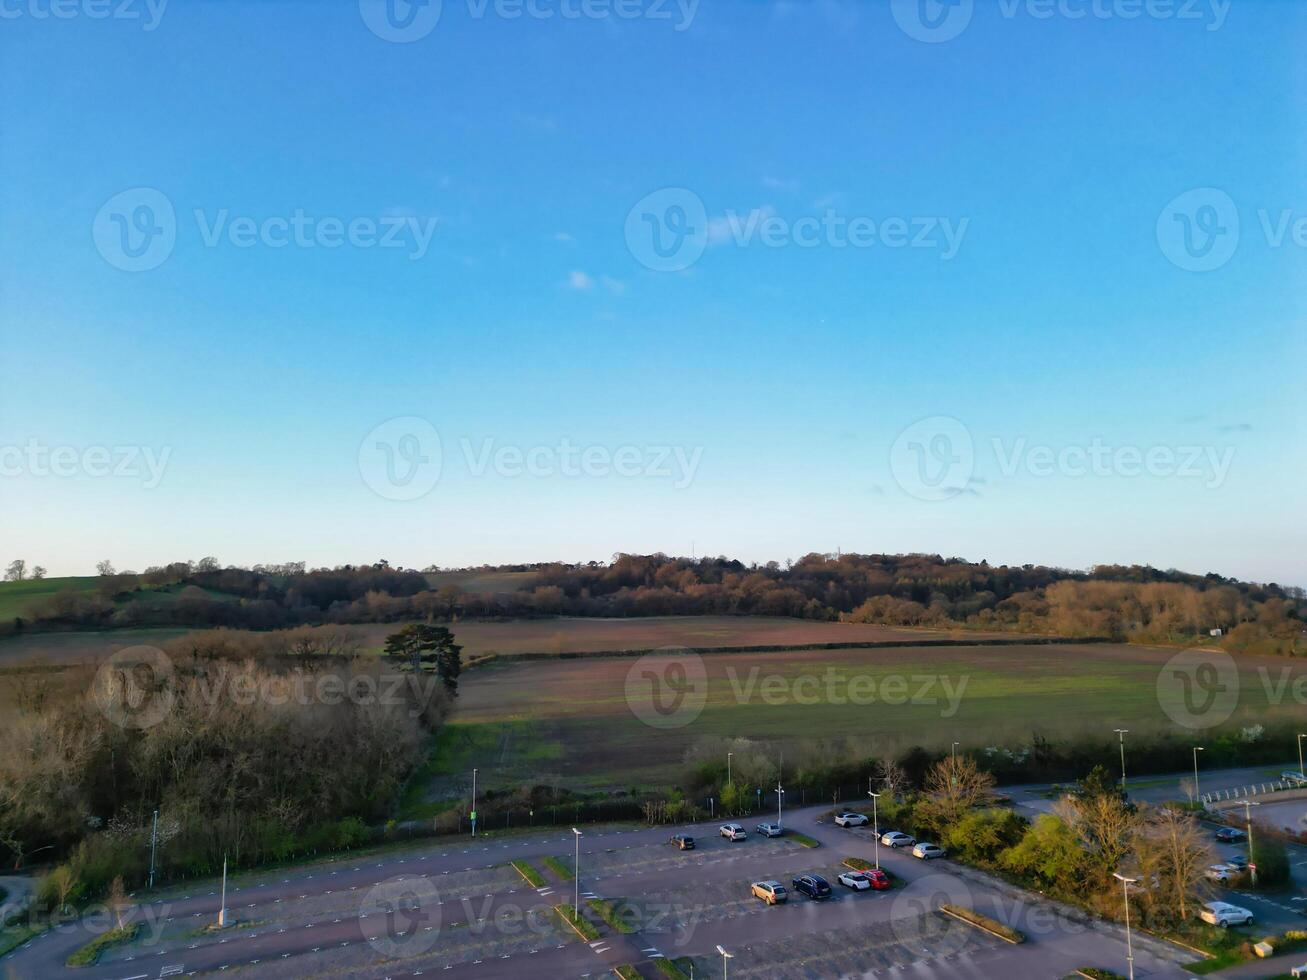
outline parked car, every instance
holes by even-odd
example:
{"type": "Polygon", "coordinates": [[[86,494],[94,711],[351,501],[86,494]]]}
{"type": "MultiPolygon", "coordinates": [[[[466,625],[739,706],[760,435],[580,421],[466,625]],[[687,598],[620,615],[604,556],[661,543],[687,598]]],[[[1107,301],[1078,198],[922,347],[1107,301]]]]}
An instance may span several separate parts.
{"type": "Polygon", "coordinates": [[[1252,912],[1244,908],[1220,901],[1204,903],[1200,912],[1200,917],[1203,921],[1213,925],[1224,927],[1235,925],[1246,925],[1252,923],[1254,918],[1252,912]]]}
{"type": "Polygon", "coordinates": [[[916,844],[916,840],[908,834],[896,831],[889,831],[882,834],[881,839],[881,843],[892,848],[909,847],[916,844]]]}
{"type": "Polygon", "coordinates": [[[912,848],[912,855],[917,858],[925,860],[944,857],[945,853],[944,849],[932,843],[924,842],[919,842],[912,848]]]}
{"type": "Polygon", "coordinates": [[[1307,977],[1307,963],[1299,966],[1295,967],[1290,970],[1290,976],[1293,978],[1302,978],[1307,977]]]}
{"type": "Polygon", "coordinates": [[[695,849],[695,841],[693,837],[687,834],[674,834],[668,842],[682,850],[686,850],[695,849]]]}
{"type": "Polygon", "coordinates": [[[1236,854],[1228,859],[1225,863],[1240,872],[1246,871],[1249,863],[1247,857],[1242,854],[1236,854]]]}
{"type": "Polygon", "coordinates": [[[1222,827],[1216,831],[1216,840],[1223,842],[1238,842],[1246,839],[1246,835],[1244,831],[1233,827],[1222,827]]]}
{"type": "Polygon", "coordinates": [[[751,889],[753,896],[758,898],[770,905],[786,902],[788,897],[785,887],[779,881],[768,880],[753,883],[751,889]]]}
{"type": "Polygon", "coordinates": [[[1225,884],[1238,873],[1237,869],[1227,864],[1214,864],[1206,869],[1206,877],[1221,884],[1225,884]]]}
{"type": "Polygon", "coordinates": [[[1281,773],[1279,778],[1283,781],[1298,786],[1307,786],[1307,776],[1305,776],[1297,770],[1290,770],[1281,773]]]}
{"type": "Polygon", "coordinates": [[[836,815],[834,821],[837,826],[844,827],[853,827],[866,825],[869,821],[868,817],[864,814],[850,811],[846,811],[836,815]]]}
{"type": "Polygon", "coordinates": [[[819,900],[831,897],[832,890],[828,882],[820,875],[811,874],[798,876],[792,880],[792,886],[795,891],[808,895],[810,898],[819,900]]]}
{"type": "Polygon", "coordinates": [[[743,840],[747,838],[747,833],[742,825],[735,823],[723,824],[719,829],[720,835],[728,840],[735,841],[743,840]]]}
{"type": "Polygon", "coordinates": [[[783,835],[783,829],[781,825],[770,823],[763,823],[756,826],[756,832],[762,836],[770,838],[779,837],[783,835]]]}
{"type": "Polygon", "coordinates": [[[870,889],[875,890],[885,890],[891,887],[888,876],[882,871],[878,869],[870,869],[865,871],[848,871],[840,874],[837,879],[840,884],[857,891],[870,889]]]}

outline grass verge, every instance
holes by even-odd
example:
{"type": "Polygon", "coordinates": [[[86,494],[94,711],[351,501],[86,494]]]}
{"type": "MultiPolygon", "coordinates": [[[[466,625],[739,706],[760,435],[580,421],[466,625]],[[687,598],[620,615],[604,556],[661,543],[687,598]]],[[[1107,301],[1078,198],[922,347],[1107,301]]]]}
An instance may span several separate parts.
{"type": "Polygon", "coordinates": [[[1025,942],[1026,938],[1022,933],[995,920],[966,907],[949,904],[944,904],[939,907],[942,912],[960,920],[968,923],[1010,943],[1017,944],[1025,942]]]}
{"type": "Polygon", "coordinates": [[[634,966],[628,964],[616,967],[613,971],[616,976],[622,980],[642,980],[642,976],[634,966]]]}
{"type": "Polygon", "coordinates": [[[584,940],[588,942],[598,939],[600,935],[595,927],[577,914],[577,910],[571,904],[561,904],[553,907],[562,920],[584,940]]]}
{"type": "Polygon", "coordinates": [[[102,934],[70,955],[65,962],[68,967],[81,967],[95,965],[103,953],[111,948],[129,943],[135,939],[141,928],[141,923],[134,923],[127,926],[110,930],[102,934]]]}
{"type": "Polygon", "coordinates": [[[23,925],[16,925],[0,930],[0,956],[3,956],[14,949],[22,945],[38,934],[39,930],[23,925]]]}
{"type": "MultiPolygon", "coordinates": [[[[685,970],[683,970],[679,964],[669,959],[662,958],[654,960],[655,968],[663,975],[669,978],[669,980],[689,980],[689,976],[685,970]]],[[[684,962],[688,965],[691,961],[687,958],[684,962]]]]}
{"type": "Polygon", "coordinates": [[[541,874],[527,861],[514,860],[511,865],[523,878],[532,887],[539,888],[545,886],[545,880],[541,874]]]}
{"type": "Polygon", "coordinates": [[[1075,971],[1078,976],[1084,977],[1088,980],[1126,980],[1126,978],[1115,972],[1104,969],[1092,967],[1082,967],[1075,971]]]}
{"type": "Polygon", "coordinates": [[[566,864],[558,858],[551,856],[547,856],[541,861],[544,865],[561,879],[565,881],[569,881],[573,880],[574,876],[573,870],[566,864]]]}
{"type": "Polygon", "coordinates": [[[816,848],[821,844],[813,838],[800,832],[790,831],[787,835],[797,843],[806,848],[816,848]]]}
{"type": "Polygon", "coordinates": [[[636,929],[621,913],[622,906],[616,901],[605,899],[589,899],[586,904],[593,911],[607,924],[620,933],[625,934],[635,933],[636,929]]]}

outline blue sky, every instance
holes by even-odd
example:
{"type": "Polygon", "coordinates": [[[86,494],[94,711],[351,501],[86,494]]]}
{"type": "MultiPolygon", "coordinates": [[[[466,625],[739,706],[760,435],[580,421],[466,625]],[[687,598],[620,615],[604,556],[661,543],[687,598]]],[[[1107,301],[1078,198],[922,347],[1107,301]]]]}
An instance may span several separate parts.
{"type": "Polygon", "coordinates": [[[1140,17],[1130,0],[962,3],[933,41],[911,37],[913,4],[660,4],[545,0],[515,19],[510,1],[445,0],[429,33],[393,42],[374,2],[132,2],[104,20],[83,0],[53,18],[48,0],[7,0],[0,23],[0,350],[0,558],[24,557],[57,573],[87,573],[104,556],[127,568],[211,553],[227,563],[388,561],[410,565],[605,558],[617,551],[722,554],[777,561],[812,551],[928,551],[998,562],[1138,562],[1305,585],[1303,332],[1307,223],[1304,49],[1307,11],[1287,2],[1156,4],[1140,17]],[[685,213],[694,233],[666,272],[640,232],[672,234],[685,213]],[[299,214],[308,244],[282,243],[299,214]],[[120,245],[150,247],[140,272],[120,245]],[[332,221],[356,235],[333,248],[332,221]],[[1103,466],[1080,465],[1097,445],[1103,466]]]}

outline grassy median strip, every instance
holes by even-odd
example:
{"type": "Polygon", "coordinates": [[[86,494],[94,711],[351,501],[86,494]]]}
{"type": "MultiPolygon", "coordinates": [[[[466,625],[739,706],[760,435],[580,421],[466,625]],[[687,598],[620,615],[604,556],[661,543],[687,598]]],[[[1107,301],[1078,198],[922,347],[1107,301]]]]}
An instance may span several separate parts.
{"type": "Polygon", "coordinates": [[[513,860],[510,865],[523,877],[523,879],[533,887],[538,888],[545,886],[545,880],[541,874],[528,862],[519,860],[513,860]]]}
{"type": "Polygon", "coordinates": [[[613,972],[621,980],[643,980],[642,976],[634,966],[628,964],[616,967],[613,972]]]}
{"type": "Polygon", "coordinates": [[[574,876],[573,870],[562,861],[552,855],[544,858],[542,862],[548,869],[552,871],[563,880],[568,881],[572,880],[574,876]]]}
{"type": "Polygon", "coordinates": [[[129,943],[135,939],[141,928],[141,923],[134,923],[127,926],[107,931],[73,953],[67,958],[66,965],[70,967],[92,966],[96,964],[103,953],[111,948],[129,943]]]}
{"type": "Polygon", "coordinates": [[[599,934],[595,927],[577,914],[577,910],[571,904],[561,904],[553,907],[554,909],[564,921],[568,925],[582,938],[588,942],[598,939],[599,934]]]}
{"type": "MultiPolygon", "coordinates": [[[[671,980],[689,980],[689,976],[677,963],[665,958],[661,958],[653,961],[657,970],[671,980]]],[[[687,963],[692,962],[687,959],[687,963]]]]}
{"type": "Polygon", "coordinates": [[[589,899],[586,904],[606,923],[620,933],[627,934],[635,933],[636,929],[621,914],[622,905],[612,900],[604,899],[589,899]]]}
{"type": "Polygon", "coordinates": [[[960,920],[966,922],[1007,942],[1017,944],[1025,942],[1026,937],[1020,932],[966,907],[948,904],[944,904],[939,907],[942,912],[960,920]]]}
{"type": "Polygon", "coordinates": [[[1079,976],[1084,977],[1088,980],[1126,980],[1126,978],[1115,972],[1104,969],[1092,967],[1081,967],[1074,972],[1079,976]]]}
{"type": "Polygon", "coordinates": [[[813,838],[800,832],[791,831],[786,835],[805,848],[816,848],[821,844],[813,838]]]}

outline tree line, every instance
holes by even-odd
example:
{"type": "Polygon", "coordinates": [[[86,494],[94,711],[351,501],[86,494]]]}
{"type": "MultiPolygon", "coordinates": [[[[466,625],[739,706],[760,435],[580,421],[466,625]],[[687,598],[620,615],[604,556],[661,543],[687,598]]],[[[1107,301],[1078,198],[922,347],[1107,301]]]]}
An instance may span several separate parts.
{"type": "Polygon", "coordinates": [[[1245,582],[1211,573],[1200,575],[1141,566],[1104,565],[1082,571],[1038,565],[1006,566],[931,555],[808,555],[792,563],[747,564],[723,557],[685,558],[657,555],[619,555],[607,563],[515,565],[474,570],[480,572],[528,572],[531,576],[519,590],[504,592],[467,591],[425,571],[395,568],[383,561],[367,565],[306,569],[302,563],[249,568],[221,567],[212,558],[157,567],[140,574],[115,572],[108,561],[95,590],[64,590],[36,602],[2,629],[173,626],[272,629],[308,624],[553,616],[761,615],[919,627],[958,627],[1171,643],[1201,640],[1252,652],[1289,654],[1307,652],[1306,607],[1302,588],[1245,582]]]}

